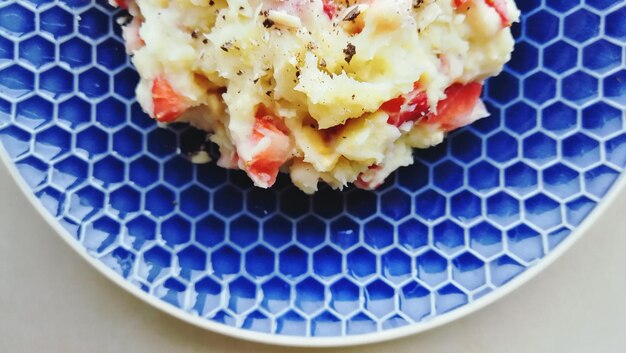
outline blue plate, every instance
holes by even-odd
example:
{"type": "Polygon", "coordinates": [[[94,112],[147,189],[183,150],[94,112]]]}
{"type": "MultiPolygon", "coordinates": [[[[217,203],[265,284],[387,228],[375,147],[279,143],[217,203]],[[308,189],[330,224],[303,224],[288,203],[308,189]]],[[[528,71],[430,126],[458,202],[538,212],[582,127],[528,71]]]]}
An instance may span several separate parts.
{"type": "Polygon", "coordinates": [[[300,345],[344,345],[377,341],[421,331],[458,317],[494,300],[553,260],[580,232],[580,225],[605,198],[626,167],[626,69],[625,65],[626,7],[621,0],[584,0],[522,0],[523,22],[513,27],[518,43],[512,60],[502,75],[489,81],[484,95],[493,116],[454,133],[439,147],[415,153],[415,165],[399,170],[376,193],[351,189],[340,192],[324,188],[314,196],[303,195],[283,176],[272,190],[255,189],[242,172],[227,172],[211,164],[196,167],[183,156],[204,144],[204,133],[177,124],[163,130],[141,111],[133,96],[137,77],[126,56],[115,19],[122,15],[101,1],[80,0],[0,2],[0,134],[4,158],[36,206],[70,244],[116,282],[152,304],[190,322],[226,334],[265,342],[300,345]]]}

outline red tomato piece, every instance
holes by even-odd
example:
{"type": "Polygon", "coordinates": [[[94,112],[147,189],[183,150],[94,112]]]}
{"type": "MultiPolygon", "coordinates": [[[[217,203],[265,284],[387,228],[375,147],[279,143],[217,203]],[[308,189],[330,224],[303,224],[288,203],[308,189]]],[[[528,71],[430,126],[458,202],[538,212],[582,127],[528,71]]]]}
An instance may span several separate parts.
{"type": "Polygon", "coordinates": [[[333,1],[334,0],[323,0],[323,10],[326,15],[331,19],[334,17],[337,11],[337,9],[333,1]]]}
{"type": "Polygon", "coordinates": [[[404,96],[400,96],[398,97],[390,100],[382,104],[380,108],[384,111],[388,113],[398,113],[401,109],[405,101],[405,100],[404,96]]]}
{"type": "Polygon", "coordinates": [[[447,88],[445,92],[446,98],[438,102],[437,109],[437,114],[430,115],[427,120],[428,123],[440,123],[442,127],[447,132],[466,125],[471,122],[466,121],[466,117],[472,112],[478,101],[482,92],[482,84],[474,82],[473,83],[465,84],[456,83],[447,88]]]}
{"type": "Polygon", "coordinates": [[[265,138],[269,138],[271,143],[263,150],[254,155],[250,161],[246,163],[246,168],[249,173],[254,176],[254,181],[262,187],[270,187],[275,183],[280,167],[288,160],[291,149],[291,143],[288,135],[277,127],[272,116],[268,115],[257,116],[254,124],[252,138],[255,142],[259,142],[265,138]]]}
{"type": "Polygon", "coordinates": [[[119,7],[123,9],[128,9],[128,5],[125,0],[113,0],[114,3],[119,7]]]}
{"type": "Polygon", "coordinates": [[[162,77],[158,77],[152,81],[152,91],[154,111],[153,112],[154,118],[161,122],[172,122],[179,118],[182,113],[189,107],[184,98],[177,93],[166,79],[162,77]]]}
{"type": "Polygon", "coordinates": [[[511,26],[511,22],[509,18],[508,17],[508,10],[506,0],[485,0],[486,4],[494,9],[497,13],[501,19],[502,25],[505,28],[511,26]]]}
{"type": "Polygon", "coordinates": [[[423,117],[427,116],[429,111],[428,100],[427,94],[416,83],[414,90],[405,96],[401,96],[385,102],[380,108],[389,114],[388,123],[395,126],[399,126],[408,121],[416,121],[423,117]]]}
{"type": "Polygon", "coordinates": [[[461,7],[470,1],[472,0],[454,0],[454,7],[457,9],[461,7]]]}

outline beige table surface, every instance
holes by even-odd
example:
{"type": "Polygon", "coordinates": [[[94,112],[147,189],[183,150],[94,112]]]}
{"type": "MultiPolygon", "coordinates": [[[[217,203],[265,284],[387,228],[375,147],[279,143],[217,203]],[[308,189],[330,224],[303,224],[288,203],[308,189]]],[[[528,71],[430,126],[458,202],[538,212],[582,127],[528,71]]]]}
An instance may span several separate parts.
{"type": "MultiPolygon", "coordinates": [[[[184,323],[149,306],[116,286],[90,266],[66,245],[31,207],[2,166],[0,172],[0,220],[2,225],[0,247],[0,353],[39,352],[50,353],[159,352],[176,353],[199,352],[303,352],[308,351],[255,344],[214,334],[184,323]]],[[[431,331],[404,339],[362,347],[326,350],[330,352],[392,353],[415,352],[514,353],[519,352],[626,353],[626,189],[621,196],[580,241],[548,269],[505,298],[472,315],[431,331]]]]}

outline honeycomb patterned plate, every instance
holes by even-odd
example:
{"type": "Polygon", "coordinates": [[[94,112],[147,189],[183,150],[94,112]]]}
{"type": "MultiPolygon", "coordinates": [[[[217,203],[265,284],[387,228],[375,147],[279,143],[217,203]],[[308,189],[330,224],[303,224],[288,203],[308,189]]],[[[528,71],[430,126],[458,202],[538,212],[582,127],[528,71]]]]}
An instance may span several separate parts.
{"type": "Polygon", "coordinates": [[[272,190],[255,189],[242,172],[228,172],[213,165],[192,165],[184,156],[204,144],[204,133],[181,125],[159,128],[141,110],[133,98],[137,76],[126,55],[115,19],[123,15],[99,0],[4,0],[0,2],[0,138],[5,162],[36,207],[74,248],[110,278],[144,300],[184,320],[221,333],[257,341],[296,345],[345,345],[385,340],[421,331],[449,321],[492,302],[544,267],[581,234],[581,224],[602,206],[626,167],[626,4],[620,0],[519,0],[524,19],[513,28],[518,42],[513,58],[503,74],[487,83],[485,95],[492,116],[452,134],[442,146],[415,153],[415,165],[399,170],[376,193],[350,189],[339,192],[324,188],[313,197],[302,194],[283,176],[272,190]]]}

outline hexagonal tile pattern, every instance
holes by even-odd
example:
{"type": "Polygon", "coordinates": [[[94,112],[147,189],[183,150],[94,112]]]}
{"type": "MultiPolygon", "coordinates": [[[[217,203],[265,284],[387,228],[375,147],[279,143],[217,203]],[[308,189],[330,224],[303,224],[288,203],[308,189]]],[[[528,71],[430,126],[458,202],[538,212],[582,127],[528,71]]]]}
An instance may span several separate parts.
{"type": "Polygon", "coordinates": [[[133,97],[138,77],[128,60],[115,20],[124,14],[97,0],[29,1],[8,0],[0,3],[0,141],[13,165],[42,206],[66,231],[65,235],[117,275],[166,303],[205,319],[246,330],[294,336],[332,336],[364,334],[419,323],[488,297],[559,247],[601,202],[626,167],[626,49],[626,7],[618,0],[521,0],[522,24],[512,26],[517,40],[515,53],[502,74],[486,83],[485,102],[492,116],[453,133],[438,147],[415,152],[415,165],[398,170],[379,191],[322,189],[312,197],[295,189],[284,175],[270,191],[253,188],[243,173],[219,169],[215,164],[193,165],[185,155],[205,146],[205,133],[180,124],[160,129],[141,109],[133,97]]]}

